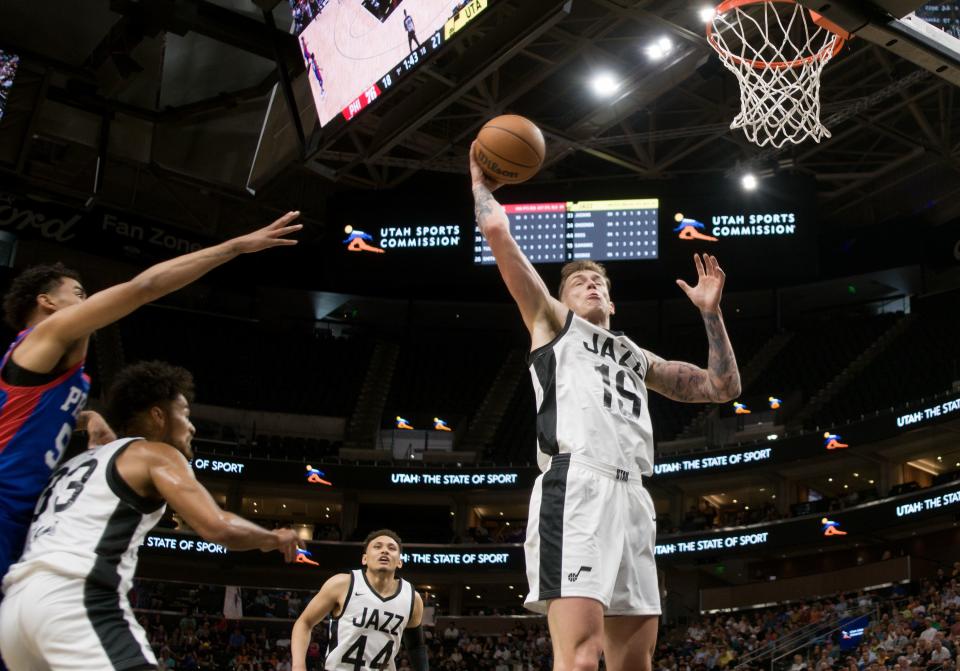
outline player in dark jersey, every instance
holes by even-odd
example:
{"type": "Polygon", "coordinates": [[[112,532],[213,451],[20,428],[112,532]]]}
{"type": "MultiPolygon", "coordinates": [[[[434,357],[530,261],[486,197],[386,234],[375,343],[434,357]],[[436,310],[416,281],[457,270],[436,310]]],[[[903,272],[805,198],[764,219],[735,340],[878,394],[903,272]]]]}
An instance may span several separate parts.
{"type": "Polygon", "coordinates": [[[128,281],[87,297],[77,274],[59,265],[33,267],[18,276],[4,300],[7,323],[21,331],[4,358],[0,370],[0,576],[18,559],[37,499],[60,461],[87,398],[90,383],[83,370],[91,333],[116,321],[140,307],[193,282],[206,273],[241,254],[257,252],[274,247],[297,244],[287,237],[302,227],[292,223],[300,214],[292,211],[262,229],[217,245],[157,264],[128,281]]]}
{"type": "Polygon", "coordinates": [[[309,49],[305,40],[302,36],[300,39],[302,45],[304,58],[307,63],[308,69],[317,81],[319,88],[321,97],[325,97],[325,92],[323,76],[323,71],[318,64],[314,53],[309,49]]]}
{"type": "Polygon", "coordinates": [[[418,49],[421,45],[416,35],[414,22],[412,17],[404,9],[404,14],[403,25],[407,32],[409,50],[412,52],[414,49],[414,43],[418,49]]]}

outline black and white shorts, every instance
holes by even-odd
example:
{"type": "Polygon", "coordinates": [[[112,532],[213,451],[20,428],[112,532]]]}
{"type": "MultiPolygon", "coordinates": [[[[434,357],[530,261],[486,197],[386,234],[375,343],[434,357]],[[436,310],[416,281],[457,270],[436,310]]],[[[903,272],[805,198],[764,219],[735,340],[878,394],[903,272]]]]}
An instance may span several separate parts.
{"type": "Polygon", "coordinates": [[[145,632],[137,622],[127,599],[115,590],[93,585],[81,579],[71,578],[48,572],[36,572],[16,584],[0,603],[0,653],[9,671],[102,671],[109,670],[138,671],[157,668],[157,661],[151,649],[145,632]]]}
{"type": "Polygon", "coordinates": [[[563,454],[552,457],[548,470],[537,478],[531,497],[525,546],[526,568],[529,586],[525,606],[534,612],[546,613],[549,600],[566,597],[586,597],[601,602],[606,615],[659,615],[661,611],[655,556],[656,525],[653,501],[644,487],[638,470],[627,471],[575,454],[563,454]]]}

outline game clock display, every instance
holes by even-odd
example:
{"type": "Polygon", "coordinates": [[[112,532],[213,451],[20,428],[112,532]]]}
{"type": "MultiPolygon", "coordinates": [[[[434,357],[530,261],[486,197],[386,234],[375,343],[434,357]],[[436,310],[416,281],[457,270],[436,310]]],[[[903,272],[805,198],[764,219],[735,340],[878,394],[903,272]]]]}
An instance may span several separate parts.
{"type": "Polygon", "coordinates": [[[492,0],[289,0],[293,14],[293,31],[298,37],[321,127],[338,116],[350,121],[409,73],[414,71],[468,24],[485,11],[492,0]]]}
{"type": "MultiPolygon", "coordinates": [[[[587,259],[598,261],[654,260],[658,258],[658,221],[659,201],[654,199],[616,200],[515,204],[503,205],[510,222],[510,230],[521,249],[532,263],[562,263],[573,260],[587,259]]],[[[477,227],[475,231],[474,263],[478,265],[496,264],[492,252],[477,227]]]]}

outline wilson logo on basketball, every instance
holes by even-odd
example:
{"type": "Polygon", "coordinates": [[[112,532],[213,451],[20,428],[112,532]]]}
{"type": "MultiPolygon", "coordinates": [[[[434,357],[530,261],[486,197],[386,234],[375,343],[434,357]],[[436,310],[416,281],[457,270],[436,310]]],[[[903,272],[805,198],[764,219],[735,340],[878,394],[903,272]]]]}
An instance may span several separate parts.
{"type": "Polygon", "coordinates": [[[517,178],[519,173],[516,171],[506,170],[499,165],[496,161],[491,159],[484,152],[478,152],[477,159],[483,168],[499,177],[511,179],[517,178]]]}

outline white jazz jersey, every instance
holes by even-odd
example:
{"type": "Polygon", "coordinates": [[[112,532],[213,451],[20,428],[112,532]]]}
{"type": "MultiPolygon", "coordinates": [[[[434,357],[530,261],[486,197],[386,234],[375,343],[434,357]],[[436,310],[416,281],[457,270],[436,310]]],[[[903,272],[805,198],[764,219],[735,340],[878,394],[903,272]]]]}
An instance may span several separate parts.
{"type": "Polygon", "coordinates": [[[395,657],[400,648],[402,634],[412,616],[415,602],[414,591],[410,583],[401,579],[396,592],[390,597],[381,597],[368,583],[365,570],[352,570],[345,604],[339,616],[330,620],[329,644],[324,667],[325,671],[354,671],[361,668],[389,671],[395,671],[395,657]]]}
{"type": "Polygon", "coordinates": [[[653,437],[645,379],[649,363],[642,349],[622,333],[608,331],[577,316],[571,311],[562,330],[552,342],[531,352],[529,362],[536,396],[538,460],[541,470],[546,471],[553,455],[576,454],[627,471],[639,470],[645,477],[653,473],[653,437]]]}
{"type": "Polygon", "coordinates": [[[125,594],[130,590],[139,550],[145,536],[162,517],[166,505],[139,497],[118,475],[115,462],[124,449],[139,438],[125,438],[85,452],[60,466],[52,475],[36,506],[22,558],[10,568],[3,581],[4,592],[9,592],[21,581],[39,571],[82,580],[125,594]]]}

